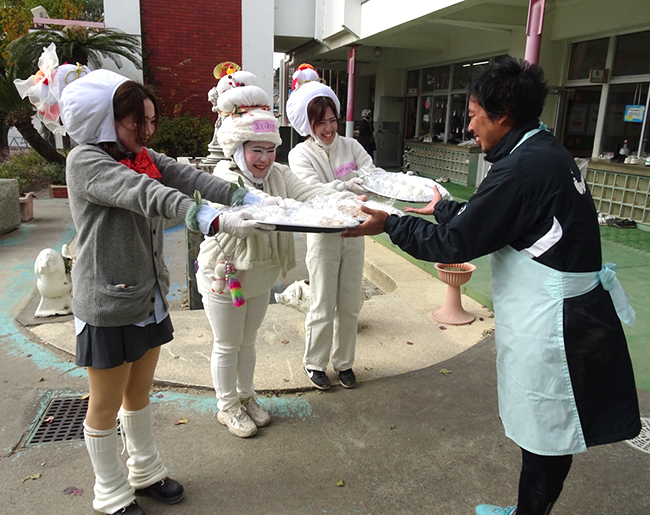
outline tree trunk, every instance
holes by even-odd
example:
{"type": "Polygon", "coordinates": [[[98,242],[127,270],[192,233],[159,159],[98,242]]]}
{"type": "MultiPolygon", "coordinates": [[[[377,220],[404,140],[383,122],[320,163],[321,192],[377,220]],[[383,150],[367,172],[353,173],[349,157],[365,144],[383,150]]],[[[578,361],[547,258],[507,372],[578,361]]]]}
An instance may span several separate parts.
{"type": "Polygon", "coordinates": [[[65,157],[61,154],[41,136],[32,124],[31,113],[22,110],[19,114],[15,112],[10,115],[11,121],[16,128],[22,135],[32,148],[49,162],[65,164],[65,157]]]}
{"type": "Polygon", "coordinates": [[[0,158],[6,154],[8,157],[9,153],[8,134],[9,128],[2,119],[0,122],[0,158]]]}

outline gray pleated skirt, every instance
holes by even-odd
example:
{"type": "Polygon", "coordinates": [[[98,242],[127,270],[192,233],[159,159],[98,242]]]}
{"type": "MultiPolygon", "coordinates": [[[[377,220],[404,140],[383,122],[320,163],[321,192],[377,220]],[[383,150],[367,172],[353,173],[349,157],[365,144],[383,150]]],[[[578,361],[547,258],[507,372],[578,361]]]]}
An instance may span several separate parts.
{"type": "Polygon", "coordinates": [[[172,340],[174,329],[170,317],[168,316],[159,323],[149,324],[143,327],[132,325],[113,327],[98,327],[87,324],[76,339],[76,351],[75,362],[77,366],[104,369],[112,368],[121,365],[126,362],[130,363],[139,360],[149,350],[160,346],[172,340]]]}

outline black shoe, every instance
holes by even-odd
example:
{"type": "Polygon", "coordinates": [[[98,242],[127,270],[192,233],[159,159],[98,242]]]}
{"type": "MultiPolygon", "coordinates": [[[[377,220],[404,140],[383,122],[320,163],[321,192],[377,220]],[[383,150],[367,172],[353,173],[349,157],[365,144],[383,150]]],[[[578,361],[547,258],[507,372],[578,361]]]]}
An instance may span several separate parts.
{"type": "Polygon", "coordinates": [[[342,387],[350,389],[355,387],[356,383],[356,378],[354,373],[352,369],[350,369],[338,372],[338,376],[342,387]]]}
{"type": "Polygon", "coordinates": [[[632,220],[626,219],[617,219],[613,224],[613,226],[620,228],[636,228],[636,222],[632,220]]]}
{"type": "Polygon", "coordinates": [[[125,507],[112,514],[113,515],[145,515],[143,510],[139,506],[135,500],[132,503],[125,507]]]}
{"type": "Polygon", "coordinates": [[[325,372],[310,369],[303,367],[305,373],[313,385],[317,388],[321,390],[326,390],[330,388],[331,384],[329,379],[325,372]]]}
{"type": "Polygon", "coordinates": [[[184,488],[179,482],[169,478],[166,478],[145,488],[135,490],[136,495],[148,495],[165,504],[175,504],[183,500],[184,488]]]}

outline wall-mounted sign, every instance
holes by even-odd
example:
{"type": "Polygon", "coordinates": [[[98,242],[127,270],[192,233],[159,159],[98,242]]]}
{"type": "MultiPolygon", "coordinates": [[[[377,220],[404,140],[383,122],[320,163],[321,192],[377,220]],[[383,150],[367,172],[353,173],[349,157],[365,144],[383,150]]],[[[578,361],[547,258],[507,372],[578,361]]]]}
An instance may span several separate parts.
{"type": "Polygon", "coordinates": [[[408,88],[406,94],[406,96],[410,96],[408,97],[414,96],[418,96],[418,88],[408,88]]]}
{"type": "Polygon", "coordinates": [[[625,109],[624,120],[626,122],[630,122],[641,123],[644,121],[644,117],[646,106],[644,105],[626,105],[625,109]]]}
{"type": "Polygon", "coordinates": [[[589,82],[594,83],[606,83],[608,79],[609,69],[590,69],[589,74],[589,82]]]}

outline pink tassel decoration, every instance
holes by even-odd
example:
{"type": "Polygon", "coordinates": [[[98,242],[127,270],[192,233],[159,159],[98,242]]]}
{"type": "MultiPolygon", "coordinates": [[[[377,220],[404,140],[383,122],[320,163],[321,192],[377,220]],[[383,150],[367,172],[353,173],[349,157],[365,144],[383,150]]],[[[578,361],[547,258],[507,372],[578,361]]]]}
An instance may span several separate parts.
{"type": "Polygon", "coordinates": [[[245,301],[242,290],[241,284],[235,275],[236,271],[231,264],[227,263],[226,266],[226,275],[228,286],[229,287],[233,303],[235,307],[240,307],[244,305],[245,301]]]}

